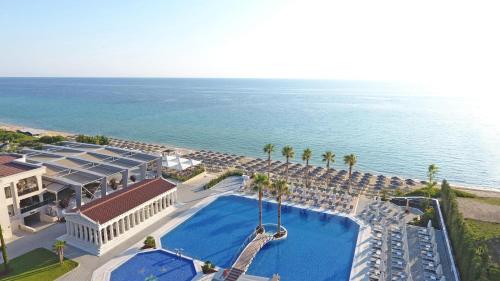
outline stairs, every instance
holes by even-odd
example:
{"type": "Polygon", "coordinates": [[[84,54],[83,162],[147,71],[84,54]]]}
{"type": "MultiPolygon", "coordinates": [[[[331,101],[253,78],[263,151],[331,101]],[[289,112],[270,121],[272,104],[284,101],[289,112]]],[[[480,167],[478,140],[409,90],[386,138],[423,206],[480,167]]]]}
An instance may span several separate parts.
{"type": "Polygon", "coordinates": [[[237,281],[237,280],[244,272],[245,271],[235,268],[231,268],[228,273],[227,278],[226,276],[225,281],[237,281]]]}

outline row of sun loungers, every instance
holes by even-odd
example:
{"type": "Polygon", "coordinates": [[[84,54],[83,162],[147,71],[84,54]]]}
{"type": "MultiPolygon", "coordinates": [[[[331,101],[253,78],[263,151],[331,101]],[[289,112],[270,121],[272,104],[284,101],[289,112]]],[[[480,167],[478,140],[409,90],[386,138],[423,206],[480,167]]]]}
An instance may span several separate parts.
{"type": "Polygon", "coordinates": [[[445,281],[446,279],[443,274],[443,271],[437,246],[436,239],[436,235],[433,227],[430,220],[427,228],[423,228],[418,231],[418,242],[420,249],[420,260],[423,268],[424,276],[426,281],[445,281]]]}

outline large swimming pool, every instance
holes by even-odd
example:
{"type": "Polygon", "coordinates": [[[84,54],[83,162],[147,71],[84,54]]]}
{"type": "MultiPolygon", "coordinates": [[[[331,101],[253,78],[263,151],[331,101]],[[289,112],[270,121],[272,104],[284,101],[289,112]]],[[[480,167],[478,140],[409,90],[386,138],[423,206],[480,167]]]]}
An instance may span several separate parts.
{"type": "MultiPolygon", "coordinates": [[[[283,207],[282,218],[282,223],[288,230],[288,236],[286,240],[269,243],[258,253],[247,273],[254,275],[270,277],[275,273],[279,273],[283,280],[290,281],[305,281],[348,280],[349,278],[359,228],[358,224],[347,218],[291,207],[283,207]]],[[[237,196],[225,196],[219,198],[161,238],[162,247],[169,250],[184,249],[184,254],[203,261],[208,260],[223,268],[230,267],[235,254],[249,234],[253,231],[258,223],[258,200],[237,196]]],[[[277,204],[264,202],[263,223],[277,223],[277,204]]]]}

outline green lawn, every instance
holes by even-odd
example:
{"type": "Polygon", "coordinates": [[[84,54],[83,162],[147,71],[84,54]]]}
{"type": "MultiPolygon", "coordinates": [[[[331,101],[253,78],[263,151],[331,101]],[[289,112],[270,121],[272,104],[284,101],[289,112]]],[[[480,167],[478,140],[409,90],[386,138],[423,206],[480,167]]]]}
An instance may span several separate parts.
{"type": "Polygon", "coordinates": [[[475,236],[478,238],[487,240],[495,238],[500,238],[500,225],[499,223],[495,223],[487,222],[471,219],[464,219],[471,228],[475,236]]]}
{"type": "Polygon", "coordinates": [[[54,280],[59,277],[75,268],[78,264],[77,262],[66,259],[62,265],[59,264],[58,256],[46,249],[42,248],[39,248],[11,260],[9,264],[11,270],[8,275],[0,275],[0,281],[49,281],[54,280]]]}

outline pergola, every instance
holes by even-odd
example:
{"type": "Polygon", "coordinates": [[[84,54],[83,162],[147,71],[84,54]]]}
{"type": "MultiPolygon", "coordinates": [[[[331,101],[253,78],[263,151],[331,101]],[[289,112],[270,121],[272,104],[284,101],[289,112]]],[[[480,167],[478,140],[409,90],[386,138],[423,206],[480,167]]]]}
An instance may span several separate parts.
{"type": "Polygon", "coordinates": [[[106,146],[68,142],[62,142],[61,145],[44,145],[41,150],[26,149],[22,151],[26,156],[28,162],[39,164],[47,167],[47,173],[43,177],[48,191],[55,194],[68,187],[74,190],[76,197],[76,203],[79,208],[82,204],[82,195],[89,195],[90,200],[104,196],[119,187],[126,188],[130,183],[148,178],[161,177],[161,157],[144,153],[106,146]],[[148,167],[157,169],[148,173],[148,167]]]}

